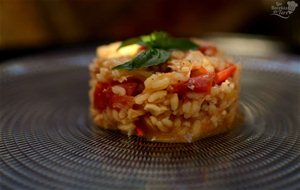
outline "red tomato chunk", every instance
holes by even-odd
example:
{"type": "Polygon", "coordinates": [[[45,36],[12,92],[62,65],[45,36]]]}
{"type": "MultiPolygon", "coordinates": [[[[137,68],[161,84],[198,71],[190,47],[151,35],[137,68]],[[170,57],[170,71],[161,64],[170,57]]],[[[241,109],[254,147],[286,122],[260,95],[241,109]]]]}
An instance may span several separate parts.
{"type": "Polygon", "coordinates": [[[205,55],[209,56],[213,56],[217,54],[218,52],[218,50],[215,46],[211,45],[203,45],[197,49],[200,51],[205,55]]]}
{"type": "Polygon", "coordinates": [[[187,82],[180,83],[175,85],[171,86],[169,90],[172,92],[176,92],[180,94],[183,94],[187,92],[191,91],[199,93],[205,93],[210,92],[211,87],[213,82],[214,76],[214,75],[210,73],[208,74],[202,75],[190,78],[187,82]]]}
{"type": "Polygon", "coordinates": [[[216,74],[215,81],[216,84],[220,84],[226,80],[228,78],[232,76],[233,76],[233,75],[235,72],[237,68],[235,65],[231,64],[230,66],[225,69],[221,71],[220,71],[216,74]]]}
{"type": "Polygon", "coordinates": [[[94,93],[94,107],[100,111],[104,110],[107,106],[108,107],[116,109],[120,109],[124,107],[129,107],[133,106],[134,102],[134,96],[139,93],[140,93],[143,87],[141,81],[137,80],[128,80],[123,83],[112,82],[110,83],[98,83],[96,86],[94,93]],[[123,87],[126,91],[126,95],[122,96],[117,94],[112,93],[112,86],[113,86],[116,85],[123,87]]]}

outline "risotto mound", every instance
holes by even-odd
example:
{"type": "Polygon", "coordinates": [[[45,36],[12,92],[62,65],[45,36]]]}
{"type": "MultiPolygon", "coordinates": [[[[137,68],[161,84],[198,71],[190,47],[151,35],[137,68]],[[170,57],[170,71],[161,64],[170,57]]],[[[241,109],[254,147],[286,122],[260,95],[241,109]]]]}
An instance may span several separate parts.
{"type": "Polygon", "coordinates": [[[116,129],[126,134],[140,136],[152,141],[177,142],[190,142],[227,131],[233,127],[233,123],[236,116],[238,107],[239,81],[240,68],[231,59],[227,58],[213,45],[199,39],[189,39],[197,48],[180,50],[182,49],[171,48],[164,52],[168,56],[163,60],[164,54],[158,54],[157,58],[164,61],[159,64],[152,64],[156,54],[145,59],[141,58],[150,48],[141,43],[133,43],[124,46],[119,42],[101,46],[97,48],[97,56],[90,65],[90,111],[93,122],[100,127],[108,129],[116,129]],[[140,58],[142,64],[147,62],[147,66],[135,66],[139,63],[135,61],[133,66],[129,64],[135,58],[140,58]],[[120,65],[129,66],[128,69],[119,69],[120,65]]]}

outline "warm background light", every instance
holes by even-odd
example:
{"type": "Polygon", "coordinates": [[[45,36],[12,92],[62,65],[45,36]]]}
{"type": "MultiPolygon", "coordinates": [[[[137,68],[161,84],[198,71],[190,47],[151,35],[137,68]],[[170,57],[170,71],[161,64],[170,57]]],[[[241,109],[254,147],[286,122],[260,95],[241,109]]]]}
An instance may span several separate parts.
{"type": "Polygon", "coordinates": [[[272,12],[271,7],[276,4],[276,0],[212,0],[208,1],[190,0],[153,0],[149,1],[127,0],[11,0],[0,0],[0,50],[10,50],[34,48],[57,47],[68,45],[87,43],[98,43],[110,41],[119,40],[137,35],[150,33],[154,30],[164,30],[176,36],[200,36],[204,34],[209,34],[213,32],[230,33],[257,34],[276,38],[289,44],[295,49],[300,45],[300,25],[299,21],[300,7],[296,8],[294,13],[287,19],[283,19],[276,16],[271,16],[272,12]]]}

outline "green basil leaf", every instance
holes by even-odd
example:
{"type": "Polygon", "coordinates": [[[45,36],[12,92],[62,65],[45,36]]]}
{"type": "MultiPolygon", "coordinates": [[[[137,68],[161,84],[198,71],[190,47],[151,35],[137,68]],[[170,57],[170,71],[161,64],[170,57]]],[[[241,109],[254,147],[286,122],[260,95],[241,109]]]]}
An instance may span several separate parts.
{"type": "Polygon", "coordinates": [[[145,43],[151,45],[154,43],[162,42],[170,38],[171,38],[169,34],[165,32],[154,32],[148,35],[141,36],[140,39],[145,43]]]}
{"type": "Polygon", "coordinates": [[[154,48],[159,48],[167,50],[175,49],[182,50],[196,49],[199,48],[196,44],[191,41],[187,39],[181,39],[169,38],[171,39],[166,39],[163,41],[158,41],[152,42],[152,45],[150,45],[154,48]]]}
{"type": "Polygon", "coordinates": [[[170,55],[170,52],[160,49],[151,49],[153,48],[146,50],[141,53],[138,55],[133,59],[121,65],[119,65],[113,68],[114,69],[119,69],[130,70],[138,68],[144,68],[160,64],[165,62],[169,59],[170,55]]]}
{"type": "Polygon", "coordinates": [[[182,50],[197,49],[198,45],[191,41],[191,40],[183,38],[175,38],[169,35],[168,33],[164,32],[153,32],[153,33],[135,38],[132,38],[122,42],[121,46],[119,48],[129,45],[134,44],[138,44],[146,46],[152,48],[157,48],[166,50],[177,49],[182,50]]]}

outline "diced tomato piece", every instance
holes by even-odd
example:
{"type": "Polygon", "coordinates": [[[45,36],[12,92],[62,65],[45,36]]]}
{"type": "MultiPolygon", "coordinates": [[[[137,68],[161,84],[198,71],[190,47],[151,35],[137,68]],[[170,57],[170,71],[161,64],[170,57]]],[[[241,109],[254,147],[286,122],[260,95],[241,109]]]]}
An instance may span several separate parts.
{"type": "Polygon", "coordinates": [[[94,107],[100,111],[104,110],[107,107],[118,109],[120,109],[124,107],[132,107],[134,104],[134,96],[139,93],[144,89],[143,83],[141,80],[133,78],[129,78],[128,80],[123,83],[114,82],[106,83],[98,83],[96,86],[94,93],[94,107]],[[122,87],[126,90],[126,95],[122,96],[119,95],[112,92],[112,86],[115,86],[113,85],[118,85],[122,87]]]}
{"type": "Polygon", "coordinates": [[[134,121],[135,127],[136,125],[135,131],[136,135],[141,137],[144,136],[145,133],[146,135],[147,131],[147,127],[144,121],[144,119],[140,118],[138,120],[134,121]]]}
{"type": "Polygon", "coordinates": [[[201,67],[198,67],[194,69],[192,69],[190,77],[195,77],[200,76],[206,74],[208,74],[208,72],[204,67],[200,66],[201,67]]]}
{"type": "Polygon", "coordinates": [[[135,128],[137,136],[142,137],[144,135],[143,130],[139,127],[137,127],[135,128]]]}
{"type": "Polygon", "coordinates": [[[102,110],[106,108],[107,104],[106,99],[106,95],[104,91],[108,89],[109,85],[108,83],[98,83],[96,86],[94,93],[94,107],[99,110],[101,111],[102,110]]]}
{"type": "Polygon", "coordinates": [[[124,95],[124,96],[117,95],[113,93],[112,93],[110,97],[109,97],[107,101],[109,102],[109,107],[117,109],[120,109],[124,107],[131,107],[134,103],[134,98],[131,96],[124,95]]]}
{"type": "Polygon", "coordinates": [[[179,83],[170,87],[169,91],[174,92],[176,92],[180,94],[183,94],[187,92],[191,91],[199,93],[203,93],[210,92],[211,87],[213,82],[214,76],[214,74],[209,73],[207,74],[195,77],[191,77],[188,81],[183,83],[179,83]]]}
{"type": "Polygon", "coordinates": [[[134,100],[133,96],[126,96],[128,95],[121,96],[113,93],[112,90],[111,86],[105,87],[103,87],[107,85],[100,84],[97,84],[94,94],[94,107],[100,111],[104,110],[107,107],[113,108],[120,109],[124,107],[130,107],[134,104],[134,100]]]}
{"type": "Polygon", "coordinates": [[[199,93],[210,92],[210,91],[212,84],[213,80],[213,76],[210,74],[206,74],[208,75],[204,75],[196,77],[190,78],[186,85],[188,88],[195,92],[199,93]]]}
{"type": "Polygon", "coordinates": [[[140,78],[129,77],[126,81],[120,84],[119,85],[126,89],[126,95],[133,96],[134,96],[140,93],[144,90],[144,84],[143,80],[139,79],[140,78]]]}
{"type": "Polygon", "coordinates": [[[126,95],[127,95],[131,96],[135,94],[137,86],[138,86],[138,84],[133,82],[124,82],[126,83],[122,83],[118,85],[122,87],[126,90],[126,95]]]}
{"type": "Polygon", "coordinates": [[[171,92],[182,94],[186,93],[188,90],[189,92],[189,90],[186,85],[186,82],[181,82],[183,83],[179,83],[175,85],[170,86],[170,88],[168,90],[171,92]]]}
{"type": "Polygon", "coordinates": [[[213,56],[217,54],[218,50],[215,46],[211,45],[203,45],[199,48],[197,49],[200,51],[205,55],[209,56],[213,56]]]}
{"type": "Polygon", "coordinates": [[[230,66],[225,69],[221,71],[220,71],[216,74],[215,81],[216,84],[220,84],[230,77],[234,74],[237,68],[235,65],[231,64],[230,66]]]}

